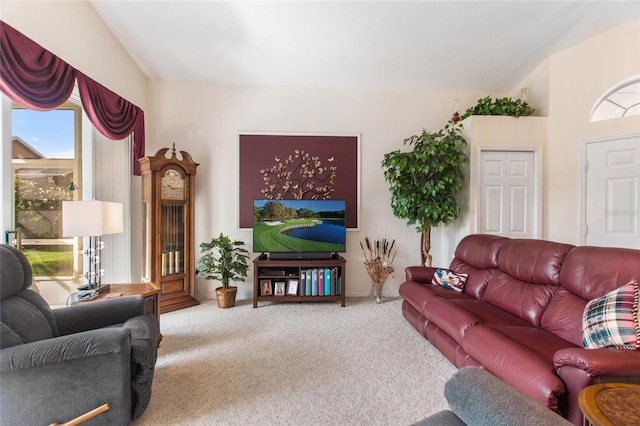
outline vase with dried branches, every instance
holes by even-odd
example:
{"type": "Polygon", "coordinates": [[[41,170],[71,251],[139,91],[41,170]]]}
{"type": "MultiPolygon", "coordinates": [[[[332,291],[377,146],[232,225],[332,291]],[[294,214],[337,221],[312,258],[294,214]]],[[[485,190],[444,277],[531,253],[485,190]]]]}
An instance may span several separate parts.
{"type": "Polygon", "coordinates": [[[365,245],[360,243],[365,259],[364,263],[368,274],[372,280],[372,293],[376,299],[376,303],[381,303],[381,299],[382,289],[387,279],[394,271],[393,262],[398,251],[394,250],[395,240],[390,241],[385,238],[371,242],[368,237],[365,237],[365,245]]]}

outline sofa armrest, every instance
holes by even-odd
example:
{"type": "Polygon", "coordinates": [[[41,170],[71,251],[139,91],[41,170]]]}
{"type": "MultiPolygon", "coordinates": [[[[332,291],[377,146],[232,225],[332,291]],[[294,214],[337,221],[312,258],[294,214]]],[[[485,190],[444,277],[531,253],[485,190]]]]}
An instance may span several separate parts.
{"type": "Polygon", "coordinates": [[[113,299],[79,303],[73,306],[53,310],[54,315],[61,335],[65,335],[75,333],[101,328],[123,323],[129,319],[137,316],[144,315],[144,299],[142,295],[124,297],[113,299]]]}
{"type": "Polygon", "coordinates": [[[405,268],[406,281],[411,281],[426,284],[430,284],[434,274],[437,269],[433,267],[419,266],[410,266],[405,268]]]}
{"type": "Polygon", "coordinates": [[[582,416],[578,403],[578,395],[586,387],[596,383],[611,382],[640,383],[640,352],[620,349],[586,349],[577,347],[561,349],[554,354],[554,365],[559,376],[565,384],[566,390],[564,411],[567,418],[577,424],[581,424],[582,416]]]}
{"type": "Polygon", "coordinates": [[[566,366],[581,369],[591,376],[640,376],[640,352],[620,349],[595,349],[573,348],[566,348],[557,351],[554,356],[554,364],[557,371],[566,366]]]}

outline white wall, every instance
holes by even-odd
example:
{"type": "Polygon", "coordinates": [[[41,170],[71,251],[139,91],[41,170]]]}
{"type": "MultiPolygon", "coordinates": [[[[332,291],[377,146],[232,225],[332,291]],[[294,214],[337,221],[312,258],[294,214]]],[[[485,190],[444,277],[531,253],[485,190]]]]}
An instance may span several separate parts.
{"type": "MultiPolygon", "coordinates": [[[[242,239],[251,250],[251,231],[238,230],[237,210],[238,188],[238,131],[321,133],[361,133],[361,182],[360,231],[349,231],[347,238],[347,296],[368,295],[371,285],[363,264],[364,259],[359,244],[367,236],[373,239],[384,237],[397,240],[396,274],[386,283],[384,295],[397,295],[397,288],[404,279],[404,267],[420,263],[419,234],[405,222],[393,216],[390,205],[390,195],[380,164],[385,153],[398,149],[404,149],[403,140],[425,128],[435,131],[441,128],[451,116],[453,97],[460,97],[461,108],[467,108],[484,94],[437,93],[306,88],[216,85],[193,83],[155,82],[150,85],[151,124],[148,151],[153,152],[174,142],[178,150],[187,150],[200,165],[196,177],[196,246],[223,231],[233,238],[242,239]]],[[[215,284],[199,279],[197,285],[198,297],[212,297],[215,284]]],[[[239,284],[239,298],[249,298],[252,278],[245,284],[239,284]]],[[[440,263],[438,251],[434,250],[434,266],[440,263]]],[[[437,232],[432,243],[438,248],[437,232]]]]}
{"type": "Polygon", "coordinates": [[[616,136],[640,133],[640,116],[589,123],[589,114],[596,100],[609,88],[620,81],[640,72],[640,19],[599,35],[558,53],[550,57],[549,131],[548,147],[544,154],[545,170],[543,189],[545,210],[543,217],[543,238],[579,245],[581,239],[581,189],[583,174],[581,155],[585,141],[616,136]]]}
{"type": "Polygon", "coordinates": [[[527,88],[527,103],[535,109],[534,116],[549,116],[549,97],[550,61],[548,57],[529,75],[512,90],[508,95],[513,99],[522,99],[521,88],[527,88]]]}

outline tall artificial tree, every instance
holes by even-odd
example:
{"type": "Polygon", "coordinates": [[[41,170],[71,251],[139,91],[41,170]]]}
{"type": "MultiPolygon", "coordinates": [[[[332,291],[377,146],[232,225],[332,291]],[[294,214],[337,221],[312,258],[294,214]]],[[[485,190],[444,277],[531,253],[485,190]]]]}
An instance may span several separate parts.
{"type": "Polygon", "coordinates": [[[407,220],[407,226],[416,225],[416,231],[421,233],[421,260],[423,265],[430,266],[432,262],[431,249],[431,228],[442,224],[449,225],[457,218],[460,210],[455,196],[463,185],[463,175],[462,168],[469,163],[469,158],[463,151],[466,141],[462,135],[462,125],[450,123],[438,132],[430,132],[423,130],[421,134],[412,136],[404,140],[404,144],[413,147],[411,151],[405,152],[398,150],[385,154],[382,163],[385,179],[390,185],[392,210],[396,217],[407,220]]]}

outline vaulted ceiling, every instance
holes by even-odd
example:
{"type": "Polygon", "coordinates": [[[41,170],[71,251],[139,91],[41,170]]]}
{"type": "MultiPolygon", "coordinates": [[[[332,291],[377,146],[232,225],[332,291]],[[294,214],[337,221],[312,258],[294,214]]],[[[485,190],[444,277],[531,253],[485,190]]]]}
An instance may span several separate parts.
{"type": "Polygon", "coordinates": [[[149,79],[210,82],[226,84],[426,90],[448,90],[502,93],[512,89],[550,55],[585,39],[629,21],[640,18],[640,1],[285,1],[145,1],[89,0],[94,8],[149,79]]]}

